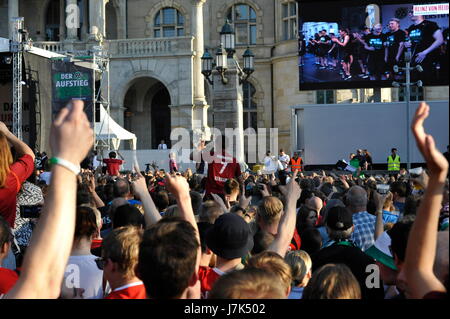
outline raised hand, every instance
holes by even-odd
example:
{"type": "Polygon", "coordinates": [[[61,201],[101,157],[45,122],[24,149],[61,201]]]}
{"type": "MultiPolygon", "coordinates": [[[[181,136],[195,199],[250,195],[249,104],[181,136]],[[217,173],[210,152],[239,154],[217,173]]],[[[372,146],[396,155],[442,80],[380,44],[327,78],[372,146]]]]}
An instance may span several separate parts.
{"type": "Polygon", "coordinates": [[[219,195],[215,194],[212,193],[211,195],[216,203],[221,207],[224,212],[229,212],[229,207],[227,207],[223,200],[219,195]]]}
{"type": "Polygon", "coordinates": [[[376,209],[377,211],[381,211],[383,208],[385,201],[387,197],[387,193],[386,195],[379,194],[377,191],[373,191],[373,198],[375,203],[376,209]]]}
{"type": "Polygon", "coordinates": [[[189,192],[189,185],[186,179],[180,175],[176,175],[172,176],[169,174],[167,174],[165,180],[165,184],[167,188],[176,198],[180,198],[184,196],[190,197],[189,192]]]}
{"type": "Polygon", "coordinates": [[[416,111],[412,121],[411,128],[414,136],[416,140],[416,143],[421,153],[425,156],[426,151],[425,153],[426,135],[425,130],[423,124],[425,120],[429,115],[430,108],[428,104],[422,101],[416,111]]]}
{"type": "Polygon", "coordinates": [[[131,182],[132,188],[133,193],[141,199],[142,199],[142,195],[144,195],[148,193],[148,189],[147,187],[145,178],[141,175],[139,173],[137,178],[136,178],[131,182]]]}
{"type": "Polygon", "coordinates": [[[426,159],[427,166],[430,174],[430,178],[438,178],[440,181],[445,182],[448,170],[448,162],[442,153],[436,148],[434,139],[431,135],[427,135],[425,142],[425,154],[423,154],[426,159]]]}
{"type": "Polygon", "coordinates": [[[263,188],[260,192],[261,192],[262,197],[266,197],[270,196],[270,194],[268,190],[267,185],[265,184],[264,184],[261,183],[257,185],[262,185],[262,189],[263,188]]]}
{"type": "Polygon", "coordinates": [[[239,199],[239,206],[245,209],[249,206],[250,202],[251,202],[252,196],[246,197],[245,194],[245,190],[241,195],[239,199]]]}
{"type": "Polygon", "coordinates": [[[86,115],[83,110],[84,102],[80,100],[74,100],[69,103],[68,107],[62,109],[53,123],[51,128],[50,143],[54,156],[62,158],[75,164],[79,164],[86,156],[92,147],[94,138],[93,139],[94,134],[86,115]]]}
{"type": "Polygon", "coordinates": [[[300,197],[301,193],[301,189],[299,185],[296,180],[297,174],[298,174],[298,170],[295,170],[291,179],[287,185],[287,190],[286,195],[288,200],[293,200],[297,201],[300,197]]]}
{"type": "Polygon", "coordinates": [[[425,158],[430,175],[430,178],[437,177],[445,181],[445,179],[448,169],[448,163],[443,154],[436,149],[435,143],[433,137],[425,132],[423,124],[425,120],[429,115],[430,108],[429,105],[424,102],[422,102],[417,109],[411,125],[412,130],[418,147],[420,151],[424,158],[425,158]]]}
{"type": "Polygon", "coordinates": [[[10,132],[8,128],[5,124],[4,122],[0,121],[0,132],[4,133],[5,134],[10,132]]]}

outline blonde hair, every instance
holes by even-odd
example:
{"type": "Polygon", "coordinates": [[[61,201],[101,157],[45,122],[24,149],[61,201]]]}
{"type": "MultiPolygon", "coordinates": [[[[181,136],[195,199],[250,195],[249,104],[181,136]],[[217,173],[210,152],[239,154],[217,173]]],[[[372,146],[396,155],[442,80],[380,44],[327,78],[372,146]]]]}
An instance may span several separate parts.
{"type": "Polygon", "coordinates": [[[230,272],[220,277],[215,283],[208,295],[208,299],[286,299],[286,293],[280,283],[279,277],[265,270],[259,269],[246,268],[244,269],[230,272]]]}
{"type": "Polygon", "coordinates": [[[286,263],[291,267],[292,275],[292,282],[293,286],[297,286],[301,284],[307,274],[311,269],[312,265],[312,261],[308,253],[302,250],[297,250],[295,251],[290,251],[286,254],[285,259],[286,263]]]}
{"type": "Polygon", "coordinates": [[[247,261],[246,268],[253,268],[265,270],[278,276],[279,277],[283,285],[285,292],[290,288],[292,280],[292,272],[290,267],[284,260],[281,256],[274,252],[268,251],[264,251],[260,253],[253,256],[247,261]]]}
{"type": "Polygon", "coordinates": [[[269,197],[264,197],[258,207],[257,212],[257,216],[263,220],[266,224],[270,225],[280,221],[283,209],[283,204],[279,198],[272,196],[267,196],[269,197]]]}
{"type": "Polygon", "coordinates": [[[81,207],[88,207],[92,209],[95,215],[96,219],[96,223],[99,234],[101,229],[102,223],[102,219],[100,211],[94,205],[90,204],[82,204],[81,207]]]}
{"type": "Polygon", "coordinates": [[[349,268],[343,264],[326,264],[314,272],[312,277],[308,284],[304,290],[302,299],[361,299],[361,289],[357,280],[349,268]]]}
{"type": "Polygon", "coordinates": [[[125,226],[112,230],[110,234],[103,240],[102,249],[102,255],[105,259],[109,258],[114,262],[118,263],[120,271],[128,278],[135,277],[135,269],[138,263],[139,251],[139,246],[142,240],[143,232],[140,228],[133,226],[125,226]]]}
{"type": "Polygon", "coordinates": [[[4,188],[6,185],[6,179],[10,172],[10,167],[13,162],[13,158],[10,149],[7,139],[4,133],[0,131],[0,188],[4,188]]]}

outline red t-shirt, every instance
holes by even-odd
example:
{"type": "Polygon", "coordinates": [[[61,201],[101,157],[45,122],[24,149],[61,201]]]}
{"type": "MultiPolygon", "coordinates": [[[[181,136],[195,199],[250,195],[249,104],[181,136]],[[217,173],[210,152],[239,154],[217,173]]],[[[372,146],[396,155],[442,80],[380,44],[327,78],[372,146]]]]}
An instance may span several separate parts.
{"type": "Polygon", "coordinates": [[[198,274],[201,284],[201,292],[203,296],[206,292],[211,290],[213,286],[216,281],[223,273],[221,273],[218,269],[209,267],[201,266],[200,265],[198,274]]]}
{"type": "Polygon", "coordinates": [[[297,231],[297,229],[295,229],[293,237],[291,241],[290,247],[289,245],[291,251],[298,250],[300,250],[301,246],[301,239],[297,231]]]}
{"type": "Polygon", "coordinates": [[[14,286],[19,277],[17,273],[16,272],[9,269],[4,268],[0,268],[0,295],[5,294],[14,286]]]}
{"type": "Polygon", "coordinates": [[[136,282],[116,289],[103,299],[147,299],[147,297],[145,287],[142,282],[136,282]]]}
{"type": "Polygon", "coordinates": [[[16,196],[22,184],[32,173],[34,169],[34,163],[33,158],[29,155],[24,155],[15,162],[10,166],[10,172],[6,179],[5,187],[0,188],[0,214],[8,223],[11,228],[13,228],[16,216],[16,196]]]}
{"type": "Polygon", "coordinates": [[[236,159],[226,154],[225,155],[219,154],[212,154],[212,162],[208,164],[208,173],[206,185],[206,194],[214,193],[215,194],[223,194],[225,182],[229,179],[240,177],[241,173],[240,166],[236,159]]]}
{"type": "Polygon", "coordinates": [[[117,159],[103,159],[103,161],[107,166],[107,171],[109,175],[117,176],[119,175],[119,171],[120,165],[124,164],[123,163],[123,160],[117,159]]]}
{"type": "Polygon", "coordinates": [[[102,245],[102,239],[93,239],[91,245],[91,249],[95,249],[101,247],[102,245]]]}

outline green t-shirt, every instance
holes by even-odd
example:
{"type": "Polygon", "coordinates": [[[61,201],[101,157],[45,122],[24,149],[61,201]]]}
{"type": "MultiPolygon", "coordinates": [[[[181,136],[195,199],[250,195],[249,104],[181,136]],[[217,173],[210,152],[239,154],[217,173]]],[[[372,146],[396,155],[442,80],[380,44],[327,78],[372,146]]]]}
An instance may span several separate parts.
{"type": "Polygon", "coordinates": [[[355,168],[359,168],[359,160],[356,158],[354,158],[350,161],[350,165],[355,168]]]}

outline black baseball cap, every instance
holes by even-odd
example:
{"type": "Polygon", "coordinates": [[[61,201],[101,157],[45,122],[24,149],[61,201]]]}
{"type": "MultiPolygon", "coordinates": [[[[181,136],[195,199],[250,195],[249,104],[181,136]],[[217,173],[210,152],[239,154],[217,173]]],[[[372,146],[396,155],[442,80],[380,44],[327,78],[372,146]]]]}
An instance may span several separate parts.
{"type": "Polygon", "coordinates": [[[352,227],[353,226],[352,213],[344,207],[336,206],[335,206],[328,211],[327,220],[327,225],[330,229],[338,231],[344,231],[352,227]]]}
{"type": "Polygon", "coordinates": [[[233,213],[225,213],[216,220],[213,227],[207,230],[206,235],[206,243],[209,249],[222,258],[226,259],[243,258],[253,247],[253,239],[250,228],[246,221],[241,217],[233,213]]]}

